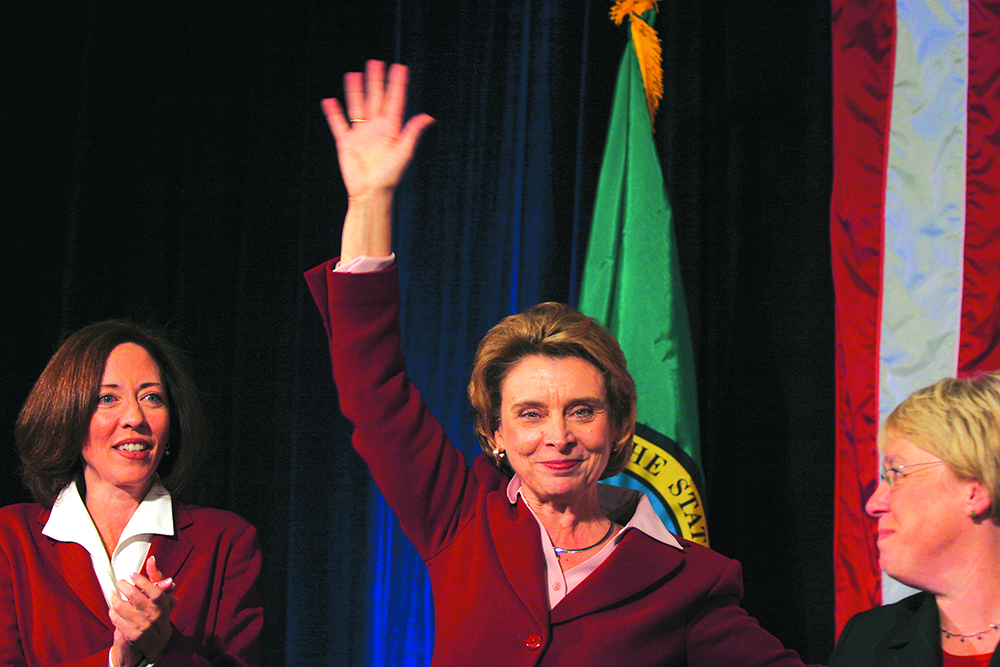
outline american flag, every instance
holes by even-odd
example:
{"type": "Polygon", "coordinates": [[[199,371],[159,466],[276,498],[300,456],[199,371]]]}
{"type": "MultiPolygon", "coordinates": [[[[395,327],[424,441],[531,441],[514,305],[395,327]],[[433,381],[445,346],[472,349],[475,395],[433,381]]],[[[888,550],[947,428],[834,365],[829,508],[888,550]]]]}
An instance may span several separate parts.
{"type": "Polygon", "coordinates": [[[943,377],[1000,369],[1000,2],[981,0],[834,0],[832,5],[834,177],[831,206],[832,265],[836,295],[837,431],[834,556],[837,633],[854,613],[901,598],[906,591],[880,573],[873,522],[862,509],[878,480],[877,430],[884,417],[910,393],[943,377]]]}

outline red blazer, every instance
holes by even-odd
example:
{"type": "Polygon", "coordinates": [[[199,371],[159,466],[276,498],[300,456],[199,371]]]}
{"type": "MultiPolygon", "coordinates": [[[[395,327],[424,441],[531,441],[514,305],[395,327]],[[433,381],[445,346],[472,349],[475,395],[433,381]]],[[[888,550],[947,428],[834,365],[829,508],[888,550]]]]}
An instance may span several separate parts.
{"type": "MultiPolygon", "coordinates": [[[[88,552],[79,544],[59,542],[41,534],[50,512],[37,504],[21,504],[0,508],[0,667],[21,666],[107,667],[114,628],[88,552]]],[[[155,664],[159,667],[219,665],[259,666],[259,637],[262,625],[262,608],[255,584],[262,563],[255,528],[234,513],[174,502],[176,537],[154,536],[149,550],[163,574],[175,578],[178,603],[170,615],[175,630],[167,647],[155,664]]]]}
{"type": "Polygon", "coordinates": [[[342,411],[355,425],[353,442],[428,568],[434,597],[435,639],[433,666],[519,667],[532,665],[611,666],[686,665],[708,667],[802,667],[799,657],[766,632],[739,607],[742,589],[739,563],[683,539],[684,551],[659,543],[637,530],[629,530],[609,558],[550,611],[538,524],[521,502],[512,505],[504,493],[509,480],[482,455],[468,468],[461,452],[449,444],[438,422],[427,412],[416,389],[406,380],[400,348],[398,282],[395,268],[372,274],[333,274],[328,263],[305,274],[328,333],[334,375],[342,411]]]}

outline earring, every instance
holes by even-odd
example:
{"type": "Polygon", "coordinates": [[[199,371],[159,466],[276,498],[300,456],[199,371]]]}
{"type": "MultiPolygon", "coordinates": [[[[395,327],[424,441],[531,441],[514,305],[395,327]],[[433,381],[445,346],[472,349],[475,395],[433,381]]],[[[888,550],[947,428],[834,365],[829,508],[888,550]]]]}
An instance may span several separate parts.
{"type": "Polygon", "coordinates": [[[507,456],[505,450],[500,450],[498,447],[493,449],[493,454],[497,464],[503,464],[507,456]]]}
{"type": "Polygon", "coordinates": [[[164,455],[166,457],[170,456],[170,446],[169,441],[166,445],[164,455]]]}

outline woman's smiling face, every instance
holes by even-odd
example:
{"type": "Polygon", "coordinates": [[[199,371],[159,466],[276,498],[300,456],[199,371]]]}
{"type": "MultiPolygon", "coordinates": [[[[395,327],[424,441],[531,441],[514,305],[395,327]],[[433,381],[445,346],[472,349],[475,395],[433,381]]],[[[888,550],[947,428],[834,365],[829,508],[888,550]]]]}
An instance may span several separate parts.
{"type": "Polygon", "coordinates": [[[82,450],[85,481],[89,492],[105,484],[144,495],[148,489],[164,451],[169,433],[169,411],[166,400],[166,391],[158,365],[146,349],[134,343],[123,343],[113,349],[106,362],[96,408],[90,422],[88,438],[82,450]]]}
{"type": "Polygon", "coordinates": [[[595,493],[608,462],[612,444],[612,429],[608,411],[604,377],[590,361],[575,357],[555,357],[532,355],[523,358],[507,373],[501,386],[500,425],[494,435],[498,448],[506,452],[509,463],[522,481],[522,494],[540,503],[574,504],[595,493]]]}
{"type": "Polygon", "coordinates": [[[977,482],[959,479],[937,456],[918,447],[903,436],[887,437],[883,453],[883,469],[892,482],[881,481],[865,506],[866,512],[878,521],[878,543],[881,567],[889,575],[911,586],[934,591],[943,573],[953,567],[955,550],[960,550],[970,522],[968,516],[971,488],[977,482]]]}

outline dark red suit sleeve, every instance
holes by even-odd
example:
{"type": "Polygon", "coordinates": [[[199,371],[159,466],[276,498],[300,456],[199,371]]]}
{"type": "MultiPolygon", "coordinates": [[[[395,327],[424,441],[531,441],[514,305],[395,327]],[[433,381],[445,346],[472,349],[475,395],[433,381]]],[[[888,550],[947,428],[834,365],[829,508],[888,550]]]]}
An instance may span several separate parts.
{"type": "Polygon", "coordinates": [[[424,560],[431,558],[453,536],[473,509],[475,480],[460,451],[450,445],[438,421],[426,410],[418,390],[408,381],[400,348],[398,278],[396,266],[375,273],[353,274],[331,272],[334,260],[304,274],[324,322],[329,340],[333,373],[342,413],[354,424],[353,445],[368,465],[373,478],[400,521],[400,525],[424,560]]]}

